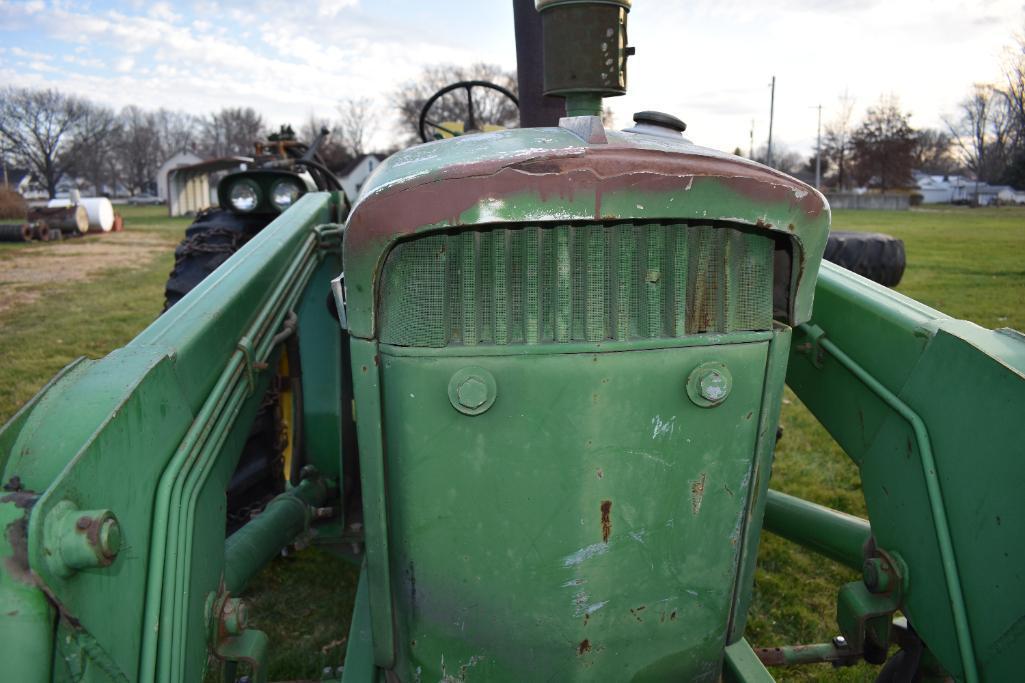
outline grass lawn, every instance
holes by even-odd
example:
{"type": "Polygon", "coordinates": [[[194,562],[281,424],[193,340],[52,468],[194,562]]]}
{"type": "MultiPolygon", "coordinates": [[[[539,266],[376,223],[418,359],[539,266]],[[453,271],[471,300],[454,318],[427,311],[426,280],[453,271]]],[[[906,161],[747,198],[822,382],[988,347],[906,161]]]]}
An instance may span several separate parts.
{"type": "MultiPolygon", "coordinates": [[[[161,312],[164,282],[173,262],[173,249],[190,221],[167,218],[165,207],[125,207],[126,232],[53,245],[0,244],[0,279],[8,305],[0,307],[0,366],[6,378],[0,389],[0,422],[7,419],[59,369],[78,356],[99,357],[130,340],[161,312]],[[24,274],[29,257],[51,270],[37,281],[24,274]],[[83,257],[98,265],[82,273],[83,257]]],[[[944,207],[906,212],[835,212],[834,229],[883,231],[904,239],[909,265],[899,291],[954,316],[966,318],[987,327],[1013,327],[1025,331],[1025,208],[974,209],[944,207]]],[[[292,557],[278,560],[248,590],[253,622],[270,633],[272,646],[271,679],[317,678],[324,666],[341,663],[357,574],[351,566],[313,548],[292,557]]],[[[835,590],[855,574],[767,534],[760,552],[754,602],[747,637],[757,646],[826,641],[834,635],[835,590]]],[[[781,417],[785,429],[773,473],[773,487],[848,512],[865,515],[857,470],[790,391],[781,417]]],[[[869,667],[836,670],[822,665],[775,672],[786,681],[871,681],[876,670],[869,667]]]]}

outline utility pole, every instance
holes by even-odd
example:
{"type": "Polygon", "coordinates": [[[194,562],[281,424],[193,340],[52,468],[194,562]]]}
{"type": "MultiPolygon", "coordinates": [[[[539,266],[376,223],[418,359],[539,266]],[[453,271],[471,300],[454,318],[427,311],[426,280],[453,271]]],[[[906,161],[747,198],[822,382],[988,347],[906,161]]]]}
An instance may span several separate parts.
{"type": "Polygon", "coordinates": [[[771,167],[773,164],[773,131],[774,109],[774,101],[776,78],[773,74],[771,82],[770,111],[770,117],[768,137],[766,166],[767,165],[771,167]]]}
{"type": "Polygon", "coordinates": [[[821,130],[822,104],[817,105],[818,113],[817,135],[816,152],[816,170],[815,181],[816,189],[821,189],[821,130]]]}
{"type": "Polygon", "coordinates": [[[754,142],[755,120],[752,118],[750,131],[749,152],[749,159],[754,160],[754,142]]]}

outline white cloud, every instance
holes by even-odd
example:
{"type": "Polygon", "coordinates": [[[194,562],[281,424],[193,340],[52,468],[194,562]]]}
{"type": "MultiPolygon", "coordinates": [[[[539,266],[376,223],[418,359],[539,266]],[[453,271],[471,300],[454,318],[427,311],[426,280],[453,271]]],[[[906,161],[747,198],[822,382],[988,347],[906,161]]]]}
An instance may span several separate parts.
{"type": "Polygon", "coordinates": [[[148,12],[149,16],[157,20],[175,23],[181,20],[181,16],[173,11],[168,3],[164,2],[159,2],[152,4],[148,12]]]}
{"type": "MultiPolygon", "coordinates": [[[[510,8],[462,2],[448,4],[440,15],[406,2],[397,7],[346,0],[311,0],[290,5],[286,13],[277,0],[144,2],[120,11],[99,11],[86,0],[61,0],[32,15],[27,4],[0,0],[0,33],[16,38],[30,27],[71,66],[45,80],[48,85],[87,95],[116,107],[132,103],[147,107],[168,107],[203,113],[225,106],[254,106],[273,124],[301,121],[311,112],[330,117],[342,96],[372,96],[384,111],[392,92],[427,64],[491,61],[512,69],[515,56],[510,8]]],[[[690,124],[688,133],[695,141],[730,150],[746,146],[753,119],[757,146],[767,134],[769,78],[778,76],[775,138],[806,150],[814,143],[816,104],[824,105],[824,120],[831,118],[838,94],[848,89],[862,109],[884,93],[896,92],[918,125],[939,125],[939,115],[951,111],[973,82],[999,78],[1001,49],[1025,17],[1020,0],[993,0],[971,3],[961,0],[778,0],[774,4],[747,0],[644,0],[631,11],[630,35],[639,52],[630,62],[630,94],[609,101],[619,126],[630,125],[632,111],[658,108],[678,115],[690,124]]],[[[18,40],[4,40],[9,50],[0,60],[6,83],[37,85],[44,74],[15,69],[7,58],[53,63],[48,54],[22,49],[18,40]]]]}

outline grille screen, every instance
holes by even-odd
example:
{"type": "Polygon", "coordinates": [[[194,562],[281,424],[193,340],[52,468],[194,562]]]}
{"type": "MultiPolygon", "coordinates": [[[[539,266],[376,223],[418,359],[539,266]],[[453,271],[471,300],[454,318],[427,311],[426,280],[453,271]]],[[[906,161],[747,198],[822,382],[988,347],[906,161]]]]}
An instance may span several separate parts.
{"type": "Polygon", "coordinates": [[[435,234],[400,243],[388,256],[382,278],[379,312],[381,342],[404,346],[439,347],[451,345],[506,344],[672,338],[695,334],[772,329],[773,239],[731,228],[702,225],[621,223],[600,225],[526,226],[435,234]]]}

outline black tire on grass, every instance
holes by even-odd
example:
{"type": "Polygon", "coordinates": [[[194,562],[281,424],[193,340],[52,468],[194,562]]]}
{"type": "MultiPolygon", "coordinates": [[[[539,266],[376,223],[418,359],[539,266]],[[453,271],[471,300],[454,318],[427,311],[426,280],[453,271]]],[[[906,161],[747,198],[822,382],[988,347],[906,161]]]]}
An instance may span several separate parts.
{"type": "Polygon", "coordinates": [[[269,222],[266,217],[242,216],[220,209],[213,209],[200,214],[186,231],[186,237],[175,250],[175,264],[166,284],[164,311],[169,309],[225,261],[269,222]]]}
{"type": "MultiPolygon", "coordinates": [[[[284,444],[280,402],[277,386],[272,386],[264,398],[252,425],[237,466],[227,489],[227,533],[231,533],[241,526],[271,498],[284,490],[282,459],[284,444]]],[[[199,215],[186,232],[185,238],[175,250],[175,263],[165,287],[165,312],[171,308],[270,222],[266,217],[241,216],[221,209],[213,209],[199,215]]]]}
{"type": "Polygon", "coordinates": [[[900,282],[906,266],[906,255],[903,241],[886,234],[837,231],[830,233],[824,255],[825,259],[885,286],[894,287],[900,282]]]}

